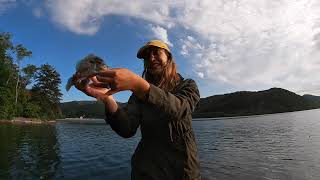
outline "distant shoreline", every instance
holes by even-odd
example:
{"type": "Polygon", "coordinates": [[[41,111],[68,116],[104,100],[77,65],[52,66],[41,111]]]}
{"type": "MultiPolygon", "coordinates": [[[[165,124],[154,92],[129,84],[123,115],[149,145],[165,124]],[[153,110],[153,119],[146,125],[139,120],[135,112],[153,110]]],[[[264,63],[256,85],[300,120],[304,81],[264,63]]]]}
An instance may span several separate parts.
{"type": "Polygon", "coordinates": [[[73,123],[88,124],[106,124],[106,121],[104,119],[100,118],[81,118],[83,119],[79,118],[66,118],[64,119],[56,119],[56,122],[61,123],[59,122],[64,123],[73,123]]]}
{"type": "Polygon", "coordinates": [[[319,108],[315,108],[317,109],[312,109],[296,111],[282,112],[276,113],[262,114],[252,115],[236,116],[217,117],[211,117],[195,118],[191,118],[195,121],[201,121],[218,120],[226,120],[242,118],[247,118],[256,117],[265,116],[281,114],[288,113],[294,113],[298,112],[307,111],[320,110],[319,108]]]}
{"type": "MultiPolygon", "coordinates": [[[[234,116],[216,117],[210,117],[196,118],[192,118],[194,122],[195,121],[208,121],[213,120],[211,121],[218,120],[228,120],[242,118],[250,118],[264,116],[268,116],[281,114],[288,113],[292,113],[306,111],[320,110],[320,109],[310,109],[308,110],[295,111],[285,112],[274,113],[264,114],[250,115],[238,116],[234,116]]],[[[105,119],[101,118],[82,118],[84,119],[76,118],[66,118],[64,119],[58,119],[55,121],[92,121],[99,120],[103,121],[105,119]]]]}
{"type": "MultiPolygon", "coordinates": [[[[4,123],[21,124],[54,124],[58,122],[85,122],[104,122],[106,121],[102,118],[82,118],[84,119],[78,118],[68,118],[52,120],[44,120],[33,118],[29,118],[17,117],[11,120],[0,120],[0,123],[4,123]]],[[[192,118],[192,121],[207,121],[224,120],[241,119],[246,118],[250,118],[264,116],[274,115],[288,113],[302,112],[300,111],[294,111],[290,112],[286,112],[267,114],[254,115],[242,116],[236,116],[220,117],[216,117],[196,118],[192,118]]],[[[309,110],[301,110],[304,111],[309,111],[316,110],[320,110],[320,109],[311,109],[309,110]]]]}
{"type": "Polygon", "coordinates": [[[16,117],[11,120],[0,120],[0,123],[4,123],[21,124],[52,124],[56,123],[56,120],[44,120],[33,118],[16,117]]]}
{"type": "Polygon", "coordinates": [[[56,119],[59,120],[93,120],[102,119],[103,121],[103,118],[80,118],[74,117],[76,118],[66,118],[56,119]]]}

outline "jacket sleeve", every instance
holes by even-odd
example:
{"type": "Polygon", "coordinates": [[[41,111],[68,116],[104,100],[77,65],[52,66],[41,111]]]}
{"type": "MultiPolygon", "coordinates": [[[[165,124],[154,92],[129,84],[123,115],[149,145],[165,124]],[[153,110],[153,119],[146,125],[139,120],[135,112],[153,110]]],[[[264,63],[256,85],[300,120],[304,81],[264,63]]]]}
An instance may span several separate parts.
{"type": "Polygon", "coordinates": [[[151,84],[150,85],[150,90],[146,100],[147,102],[148,103],[157,108],[167,115],[170,119],[180,120],[184,117],[188,115],[191,115],[200,99],[200,96],[198,88],[194,80],[190,79],[187,79],[186,81],[179,90],[173,93],[167,92],[151,84]]]}
{"type": "Polygon", "coordinates": [[[136,96],[132,94],[129,99],[127,105],[123,106],[125,107],[118,106],[117,112],[111,113],[106,112],[106,121],[117,134],[125,138],[128,138],[133,136],[136,132],[138,127],[139,127],[141,116],[141,112],[140,107],[137,101],[139,101],[136,96]]]}

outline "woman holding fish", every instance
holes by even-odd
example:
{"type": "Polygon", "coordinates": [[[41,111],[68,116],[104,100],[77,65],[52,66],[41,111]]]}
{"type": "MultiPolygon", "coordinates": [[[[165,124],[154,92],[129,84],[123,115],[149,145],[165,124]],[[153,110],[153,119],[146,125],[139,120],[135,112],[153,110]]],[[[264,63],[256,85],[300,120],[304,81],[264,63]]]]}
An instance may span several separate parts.
{"type": "Polygon", "coordinates": [[[145,44],[138,52],[137,57],[144,60],[144,69],[142,77],[134,73],[127,69],[119,68],[110,69],[106,68],[97,73],[97,75],[91,78],[92,83],[81,83],[78,79],[77,75],[74,76],[73,81],[76,87],[87,95],[94,97],[103,101],[105,105],[106,113],[106,120],[117,134],[125,138],[133,137],[140,125],[141,139],[136,149],[131,161],[132,167],[131,178],[139,180],[148,179],[162,180],[193,179],[201,179],[200,174],[199,161],[197,155],[197,148],[192,127],[192,113],[200,98],[199,92],[195,81],[191,79],[184,79],[181,75],[177,73],[176,66],[170,50],[166,44],[158,40],[152,40],[145,44]],[[133,91],[126,106],[121,108],[116,102],[112,94],[126,90],[133,91]]]}

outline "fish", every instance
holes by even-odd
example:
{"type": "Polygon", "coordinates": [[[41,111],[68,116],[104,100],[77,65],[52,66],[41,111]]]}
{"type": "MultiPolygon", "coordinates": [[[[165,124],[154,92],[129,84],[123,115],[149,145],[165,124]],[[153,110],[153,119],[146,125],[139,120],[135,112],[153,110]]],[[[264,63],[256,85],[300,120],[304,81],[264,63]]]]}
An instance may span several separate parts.
{"type": "MultiPolygon", "coordinates": [[[[89,78],[94,76],[104,69],[109,69],[109,68],[106,64],[103,59],[93,54],[89,54],[78,62],[76,66],[76,68],[77,80],[75,81],[80,82],[86,84],[87,84],[90,82],[89,78]]],[[[67,83],[66,86],[66,91],[69,91],[70,89],[74,84],[74,79],[73,81],[74,76],[73,74],[73,76],[69,78],[67,83]]]]}

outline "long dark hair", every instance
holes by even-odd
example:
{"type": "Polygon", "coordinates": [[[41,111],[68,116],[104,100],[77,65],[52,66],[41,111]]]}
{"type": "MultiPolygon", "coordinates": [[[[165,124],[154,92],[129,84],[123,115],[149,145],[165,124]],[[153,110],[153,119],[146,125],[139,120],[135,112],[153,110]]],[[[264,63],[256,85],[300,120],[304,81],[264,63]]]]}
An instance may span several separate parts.
{"type": "Polygon", "coordinates": [[[144,63],[144,70],[141,76],[149,82],[164,90],[168,92],[173,91],[174,89],[178,84],[180,80],[180,77],[178,73],[177,72],[177,67],[171,54],[166,50],[165,51],[165,52],[168,58],[167,64],[165,65],[160,79],[156,82],[154,76],[150,73],[148,72],[147,65],[148,64],[144,63]]]}

